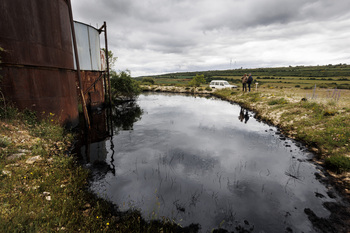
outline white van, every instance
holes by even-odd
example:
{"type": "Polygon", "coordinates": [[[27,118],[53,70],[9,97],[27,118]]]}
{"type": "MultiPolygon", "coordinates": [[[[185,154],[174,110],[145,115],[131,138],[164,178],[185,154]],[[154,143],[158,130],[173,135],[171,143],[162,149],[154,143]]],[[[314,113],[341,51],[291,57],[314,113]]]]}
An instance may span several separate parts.
{"type": "Polygon", "coordinates": [[[209,86],[212,88],[220,89],[225,88],[237,88],[237,86],[236,85],[232,85],[227,82],[228,81],[222,80],[213,80],[211,81],[209,86]]]}

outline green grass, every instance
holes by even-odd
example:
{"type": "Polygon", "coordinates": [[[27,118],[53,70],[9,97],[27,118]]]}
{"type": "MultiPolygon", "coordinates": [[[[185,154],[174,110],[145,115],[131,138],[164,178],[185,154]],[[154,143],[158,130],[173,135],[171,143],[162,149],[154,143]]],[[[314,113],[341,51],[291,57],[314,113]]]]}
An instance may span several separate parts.
{"type": "Polygon", "coordinates": [[[350,158],[344,156],[338,155],[336,156],[334,156],[326,158],[325,163],[326,167],[337,172],[338,173],[347,172],[345,171],[350,171],[350,158]]]}
{"type": "Polygon", "coordinates": [[[275,99],[268,101],[268,105],[275,105],[286,104],[289,102],[283,98],[277,98],[279,99],[275,99]]]}

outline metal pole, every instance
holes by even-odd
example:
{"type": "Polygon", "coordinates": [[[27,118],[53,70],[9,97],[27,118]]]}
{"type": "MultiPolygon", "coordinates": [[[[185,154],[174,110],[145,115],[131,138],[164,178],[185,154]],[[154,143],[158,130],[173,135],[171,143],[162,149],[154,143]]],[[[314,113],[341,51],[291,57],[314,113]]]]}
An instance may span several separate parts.
{"type": "MultiPolygon", "coordinates": [[[[107,74],[106,67],[104,71],[103,70],[104,88],[104,94],[105,100],[106,102],[108,97],[108,93],[107,84],[108,86],[107,79],[107,74]]],[[[103,33],[101,32],[103,31],[104,33],[104,29],[105,25],[102,25],[98,30],[99,34],[103,33]]],[[[106,48],[105,50],[105,62],[107,62],[106,57],[107,57],[106,48]]]]}
{"type": "Polygon", "coordinates": [[[107,68],[107,72],[108,88],[109,100],[109,104],[110,106],[112,101],[111,96],[111,84],[110,79],[109,66],[108,49],[107,31],[107,26],[105,21],[104,20],[104,25],[105,41],[106,58],[107,68]]]}
{"type": "Polygon", "coordinates": [[[69,9],[70,22],[71,26],[71,30],[73,42],[74,51],[78,77],[79,82],[79,86],[82,103],[83,109],[84,114],[86,122],[90,130],[90,123],[89,116],[87,111],[85,99],[84,94],[82,88],[82,84],[81,77],[79,60],[77,46],[76,42],[76,38],[74,26],[73,16],[71,4],[71,0],[67,0],[68,5],[69,9]]]}
{"type": "Polygon", "coordinates": [[[112,137],[113,135],[113,129],[111,117],[112,113],[112,109],[111,104],[112,104],[111,87],[110,74],[109,69],[109,65],[108,48],[107,30],[107,26],[105,21],[104,20],[104,24],[105,42],[105,47],[106,57],[107,69],[106,74],[107,72],[108,91],[109,101],[109,109],[108,107],[109,113],[109,120],[110,132],[109,132],[112,137]]]}

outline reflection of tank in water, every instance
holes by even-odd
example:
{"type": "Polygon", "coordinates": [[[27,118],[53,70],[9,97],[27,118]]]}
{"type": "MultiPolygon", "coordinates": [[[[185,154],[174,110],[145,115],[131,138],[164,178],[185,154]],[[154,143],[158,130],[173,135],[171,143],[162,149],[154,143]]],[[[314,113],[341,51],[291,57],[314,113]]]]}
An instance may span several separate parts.
{"type": "Polygon", "coordinates": [[[110,136],[107,127],[107,109],[99,111],[92,111],[90,115],[91,123],[91,129],[87,132],[82,132],[80,143],[82,143],[81,145],[77,145],[78,150],[77,152],[84,163],[89,165],[93,172],[98,174],[96,178],[99,177],[104,177],[108,172],[112,171],[113,175],[115,172],[115,167],[112,161],[110,161],[110,165],[107,160],[108,151],[112,151],[112,160],[114,155],[113,144],[112,139],[110,142],[110,147],[107,151],[107,146],[108,142],[105,140],[110,136]]]}
{"type": "Polygon", "coordinates": [[[80,150],[78,151],[84,163],[90,164],[93,171],[99,174],[100,177],[111,171],[115,174],[115,170],[113,161],[114,152],[113,137],[107,142],[107,137],[110,137],[107,125],[111,124],[114,130],[128,130],[132,129],[135,122],[141,119],[142,111],[140,107],[133,101],[125,102],[118,104],[112,109],[112,113],[110,122],[107,118],[108,109],[97,111],[91,111],[91,127],[90,131],[81,136],[83,145],[77,146],[80,150]],[[112,151],[110,165],[107,156],[109,151],[112,151]],[[107,150],[108,145],[110,145],[108,149],[108,151],[107,150]]]}
{"type": "Polygon", "coordinates": [[[81,138],[80,142],[82,143],[80,151],[79,151],[86,163],[92,163],[97,160],[101,161],[105,161],[107,156],[107,151],[105,147],[106,142],[105,141],[108,136],[109,136],[107,126],[107,122],[106,109],[103,110],[91,112],[90,116],[91,124],[91,129],[87,132],[82,132],[81,138]]]}

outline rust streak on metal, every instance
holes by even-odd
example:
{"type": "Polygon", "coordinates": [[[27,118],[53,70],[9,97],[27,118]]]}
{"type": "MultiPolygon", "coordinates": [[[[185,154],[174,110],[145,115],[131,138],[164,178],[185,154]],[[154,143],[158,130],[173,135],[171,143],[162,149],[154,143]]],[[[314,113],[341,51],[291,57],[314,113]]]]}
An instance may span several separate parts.
{"type": "Polygon", "coordinates": [[[92,89],[93,86],[97,84],[96,83],[102,79],[105,73],[104,72],[102,73],[101,74],[88,88],[84,91],[84,94],[87,94],[88,93],[90,89],[92,89]]]}
{"type": "Polygon", "coordinates": [[[32,69],[43,70],[52,70],[56,71],[63,70],[72,72],[76,71],[74,69],[64,68],[51,66],[47,66],[31,65],[21,64],[9,63],[5,62],[0,64],[0,67],[7,67],[24,68],[32,69]]]}
{"type": "Polygon", "coordinates": [[[50,113],[54,113],[60,123],[72,126],[78,125],[78,102],[76,88],[74,65],[73,60],[71,30],[69,22],[69,9],[66,0],[33,0],[29,1],[17,0],[1,0],[0,3],[0,45],[4,50],[1,55],[2,65],[1,63],[0,75],[3,77],[0,85],[7,102],[10,102],[21,110],[28,109],[36,112],[39,118],[45,118],[43,112],[50,113]]]}
{"type": "Polygon", "coordinates": [[[103,105],[105,99],[103,85],[102,79],[103,75],[101,71],[82,71],[81,74],[83,89],[89,91],[85,91],[84,94],[88,108],[93,108],[98,107],[103,105]]]}

